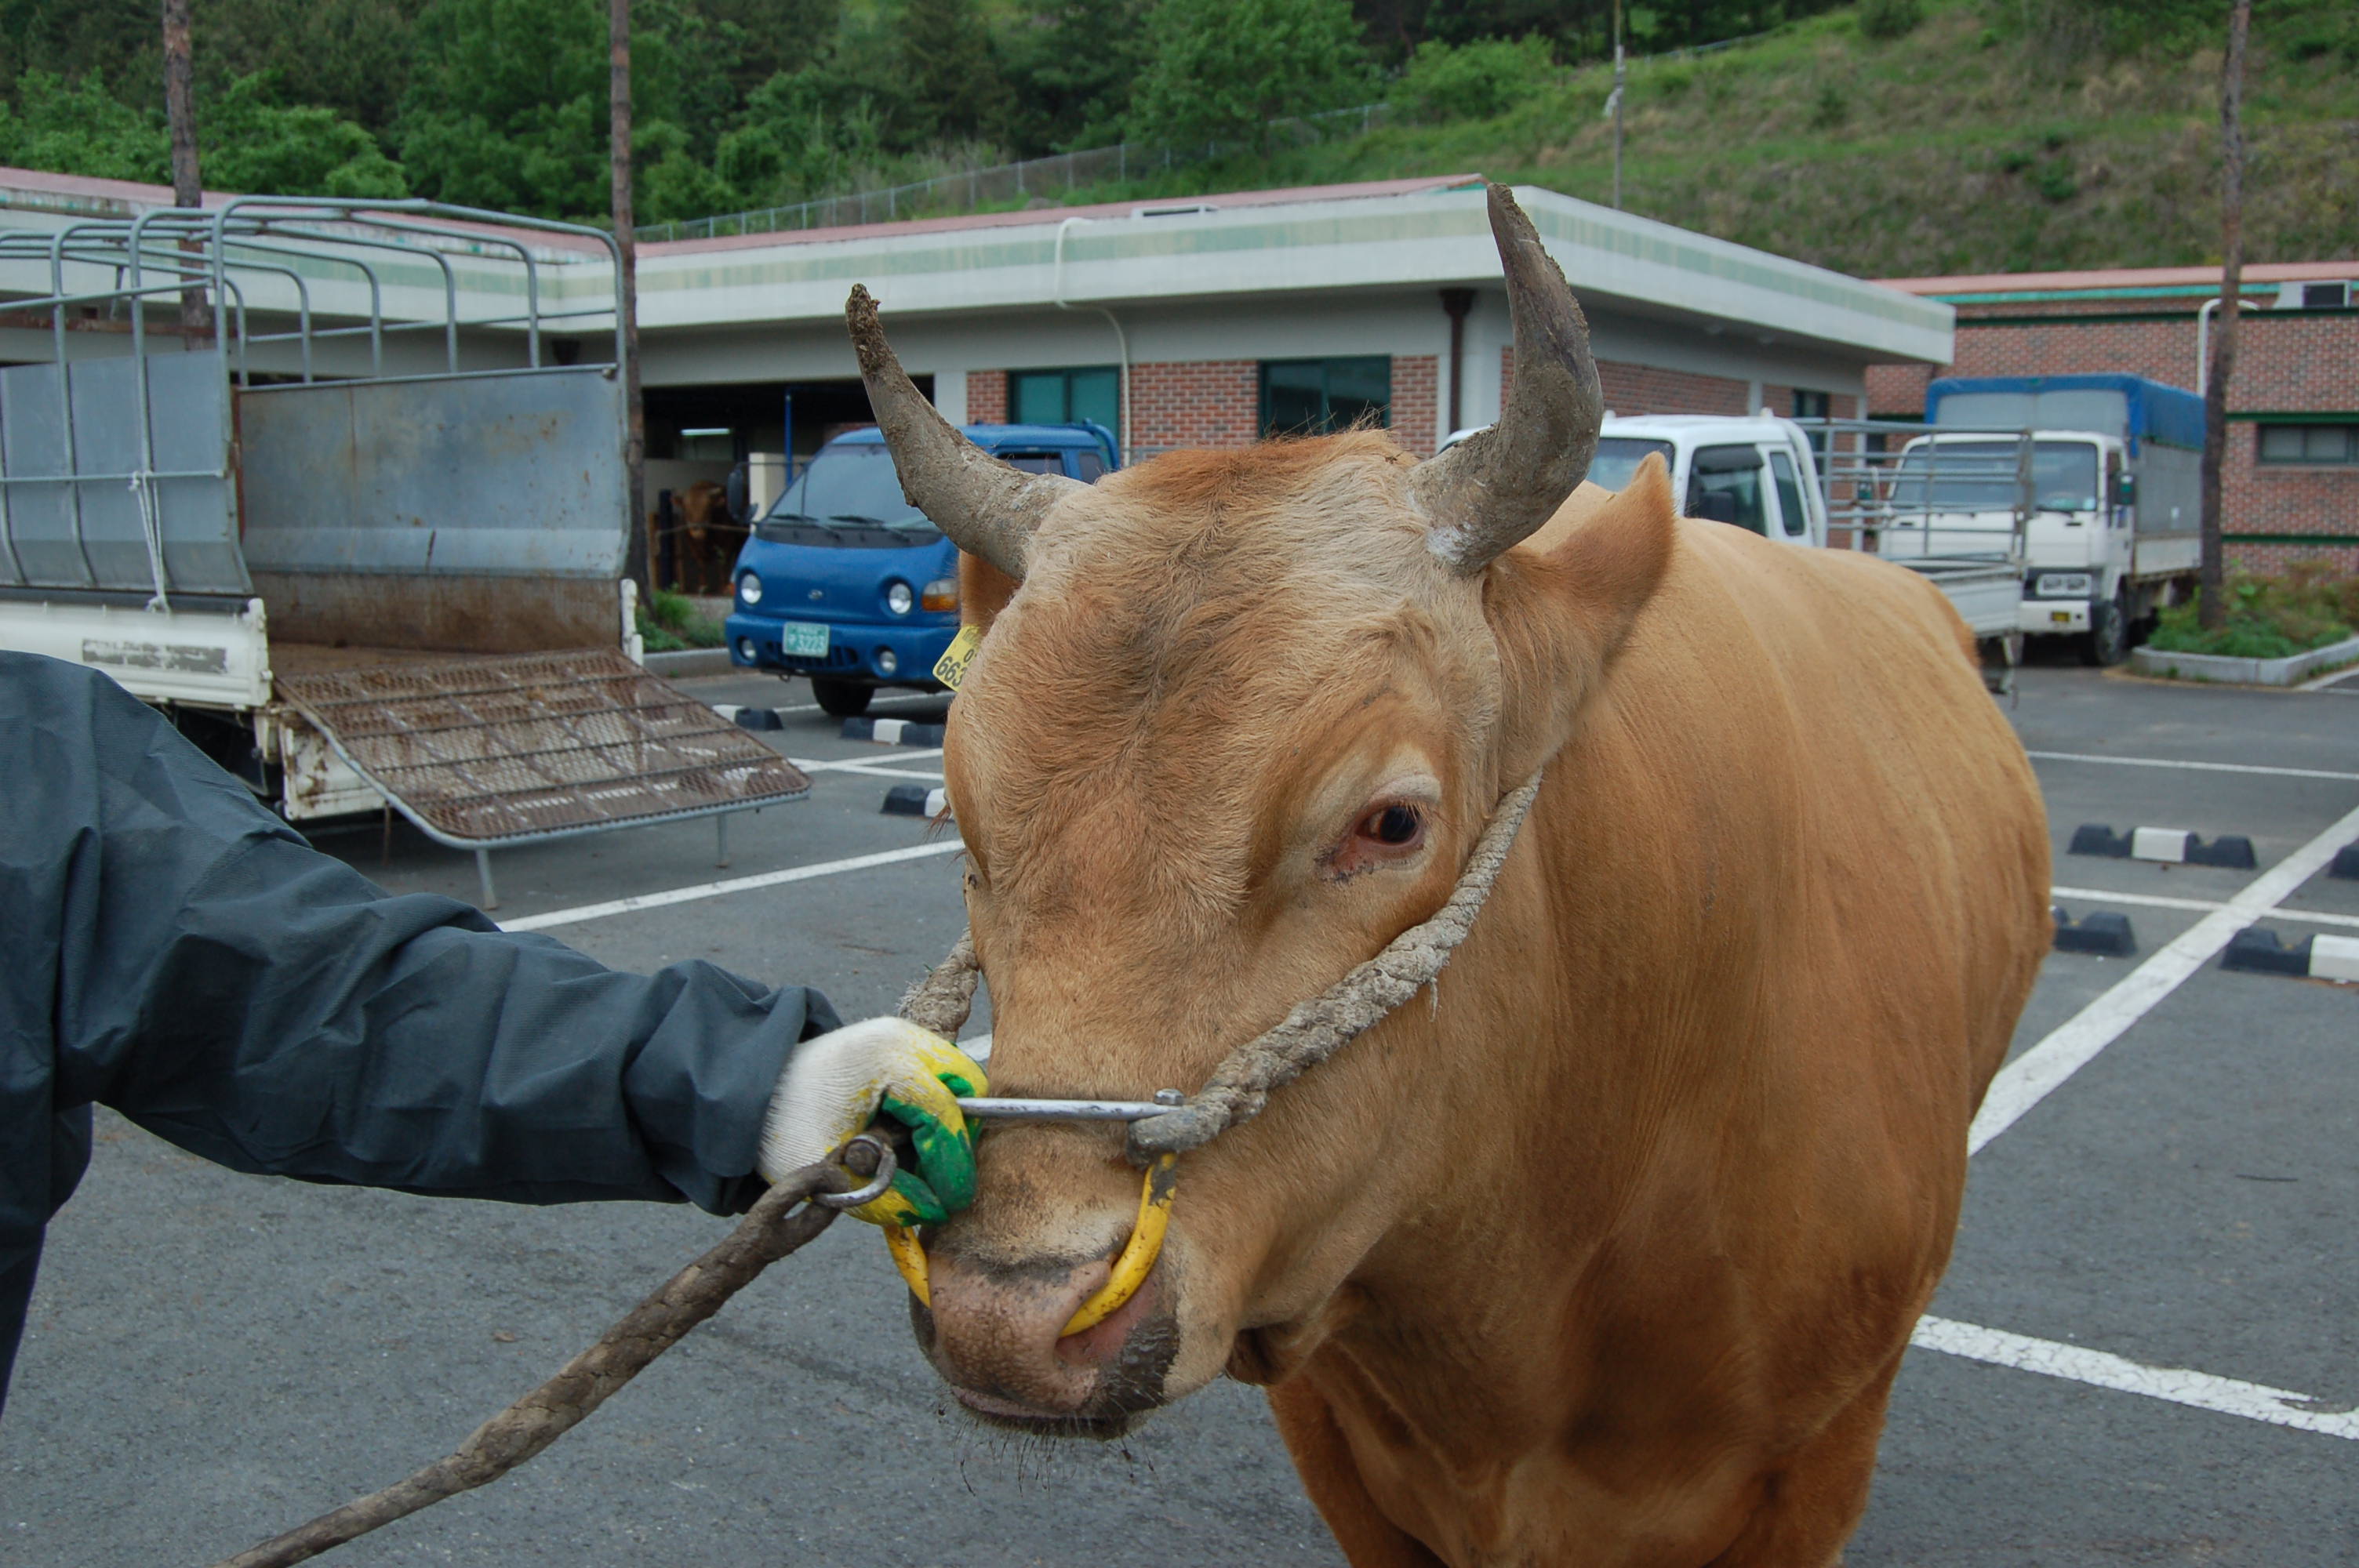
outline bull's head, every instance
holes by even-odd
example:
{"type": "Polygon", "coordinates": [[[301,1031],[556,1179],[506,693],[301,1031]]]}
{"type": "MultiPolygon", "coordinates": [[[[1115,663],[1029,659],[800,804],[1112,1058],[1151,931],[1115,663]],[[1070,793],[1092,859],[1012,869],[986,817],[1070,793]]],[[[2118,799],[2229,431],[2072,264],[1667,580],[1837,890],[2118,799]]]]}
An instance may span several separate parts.
{"type": "MultiPolygon", "coordinates": [[[[1495,186],[1489,199],[1516,326],[1510,404],[1498,426],[1421,463],[1376,431],[1161,457],[1089,486],[1001,465],[946,425],[899,370],[863,290],[848,311],[864,379],[909,498],[961,546],[1015,582],[966,676],[950,724],[946,784],[969,854],[965,902],[993,1001],[995,1093],[1143,1098],[1167,1086],[1192,1091],[1223,1056],[1439,907],[1499,797],[1558,751],[1669,556],[1672,505],[1659,465],[1520,551],[1582,483],[1600,427],[1600,391],[1582,312],[1522,211],[1495,186]]],[[[1445,979],[1434,1007],[1421,998],[1273,1099],[1265,1116],[1182,1160],[1168,1242],[1147,1285],[1096,1327],[1063,1336],[1073,1309],[1101,1286],[1137,1211],[1139,1183],[1117,1126],[1024,1125],[994,1130],[981,1145],[980,1195],[972,1211],[929,1236],[932,1306],[916,1313],[919,1339],[968,1408],[1004,1423],[1101,1433],[1228,1370],[1257,1381],[1284,1374],[1372,1290],[1371,1262],[1430,1217],[1456,1180],[1480,1180],[1479,1085],[1499,1066],[1473,1046],[1497,1025],[1496,1002],[1445,979]]],[[[1514,946],[1479,924],[1449,976],[1495,969],[1514,946]]],[[[1537,879],[1510,864],[1493,900],[1538,917],[1537,879]]]]}

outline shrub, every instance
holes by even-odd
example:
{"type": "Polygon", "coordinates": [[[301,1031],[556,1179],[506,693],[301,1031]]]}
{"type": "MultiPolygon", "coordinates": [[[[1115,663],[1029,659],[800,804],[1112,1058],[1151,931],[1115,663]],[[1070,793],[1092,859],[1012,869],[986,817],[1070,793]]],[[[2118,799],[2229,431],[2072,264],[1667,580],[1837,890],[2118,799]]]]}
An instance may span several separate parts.
{"type": "Polygon", "coordinates": [[[1520,39],[1485,38],[1457,46],[1432,39],[1419,45],[1388,96],[1403,113],[1427,122],[1491,119],[1542,90],[1554,70],[1547,40],[1536,35],[1520,39]]]}
{"type": "Polygon", "coordinates": [[[2288,657],[2349,638],[2359,617],[2359,576],[2339,578],[2319,564],[2305,563],[2277,578],[2238,573],[2227,584],[2228,615],[2223,627],[2207,633],[2197,624],[2198,607],[2193,600],[2163,611],[2149,645],[2162,651],[2265,659],[2288,657]]]}
{"type": "Polygon", "coordinates": [[[693,600],[681,593],[657,589],[638,610],[637,629],[648,652],[669,652],[690,648],[723,646],[726,639],[720,624],[699,611],[693,600]]]}
{"type": "Polygon", "coordinates": [[[1924,19],[1920,0],[1861,0],[1857,15],[1858,27],[1864,36],[1873,40],[1888,41],[1905,37],[1915,30],[1924,19]]]}

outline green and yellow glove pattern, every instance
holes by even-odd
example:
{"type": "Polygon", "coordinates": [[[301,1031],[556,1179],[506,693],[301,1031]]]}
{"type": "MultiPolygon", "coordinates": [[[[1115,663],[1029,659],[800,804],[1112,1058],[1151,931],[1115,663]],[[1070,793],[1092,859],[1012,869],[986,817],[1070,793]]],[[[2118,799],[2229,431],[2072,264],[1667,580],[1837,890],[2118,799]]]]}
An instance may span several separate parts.
{"type": "Polygon", "coordinates": [[[898,1169],[886,1194],[847,1213],[873,1224],[903,1227],[941,1222],[973,1201],[975,1173],[971,1131],[955,1098],[988,1094],[985,1072],[952,1043],[896,1017],[865,1020],[802,1043],[790,1058],[768,1107],[761,1139],[759,1171],[770,1182],[821,1158],[884,1116],[908,1129],[916,1152],[915,1169],[898,1169]]]}

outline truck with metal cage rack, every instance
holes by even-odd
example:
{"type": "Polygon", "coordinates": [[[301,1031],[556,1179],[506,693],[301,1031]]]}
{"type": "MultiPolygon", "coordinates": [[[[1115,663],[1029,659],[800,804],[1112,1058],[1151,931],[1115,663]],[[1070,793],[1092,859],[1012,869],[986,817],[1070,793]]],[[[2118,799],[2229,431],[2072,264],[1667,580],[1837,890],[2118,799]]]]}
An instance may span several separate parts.
{"type": "Polygon", "coordinates": [[[396,810],[437,841],[473,851],[491,908],[490,849],[685,816],[725,816],[807,794],[808,783],[783,757],[643,669],[625,551],[629,538],[618,248],[603,231],[424,202],[237,198],[208,210],[158,208],[125,219],[60,219],[0,234],[0,645],[92,665],[152,704],[290,821],[396,810]]]}

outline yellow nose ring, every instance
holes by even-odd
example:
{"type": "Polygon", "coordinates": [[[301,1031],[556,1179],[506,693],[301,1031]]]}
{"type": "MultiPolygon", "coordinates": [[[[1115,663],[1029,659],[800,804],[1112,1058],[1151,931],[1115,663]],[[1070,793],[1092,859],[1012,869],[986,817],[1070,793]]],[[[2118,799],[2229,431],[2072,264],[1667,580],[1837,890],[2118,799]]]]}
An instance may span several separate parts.
{"type": "MultiPolygon", "coordinates": [[[[1147,1170],[1134,1229],[1114,1264],[1106,1282],[1077,1309],[1060,1331],[1060,1337],[1082,1333],[1115,1313],[1136,1294],[1156,1264],[1163,1244],[1176,1188],[1176,1154],[1165,1153],[1156,1158],[1147,1170]]],[[[928,1260],[914,1227],[889,1224],[882,1227],[892,1260],[919,1303],[930,1306],[928,1260]]]]}

